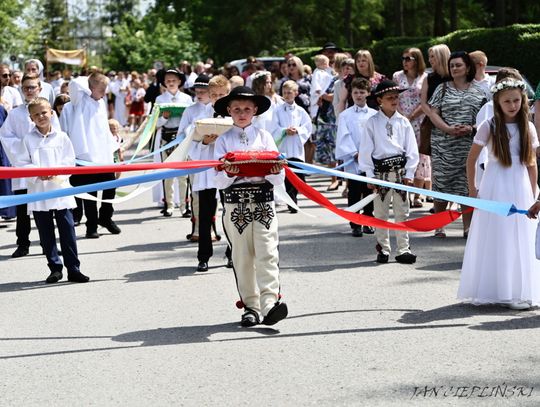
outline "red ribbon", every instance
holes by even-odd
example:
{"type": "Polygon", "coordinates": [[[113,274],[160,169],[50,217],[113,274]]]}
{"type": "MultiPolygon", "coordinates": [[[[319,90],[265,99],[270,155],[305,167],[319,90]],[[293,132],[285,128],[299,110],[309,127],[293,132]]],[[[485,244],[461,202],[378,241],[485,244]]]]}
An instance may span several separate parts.
{"type": "Polygon", "coordinates": [[[164,169],[188,169],[208,167],[214,167],[223,164],[219,161],[209,160],[203,161],[168,162],[158,163],[123,164],[98,166],[56,167],[30,167],[26,168],[0,167],[0,179],[19,178],[43,176],[68,175],[73,174],[87,174],[106,173],[149,170],[164,169]]]}
{"type": "Polygon", "coordinates": [[[347,220],[356,224],[388,229],[415,232],[425,232],[434,230],[445,226],[457,219],[461,216],[461,212],[449,210],[407,221],[396,223],[386,221],[372,217],[343,210],[338,208],[324,196],[319,192],[305,183],[288,167],[284,167],[286,172],[286,176],[293,186],[306,197],[347,220]]]}

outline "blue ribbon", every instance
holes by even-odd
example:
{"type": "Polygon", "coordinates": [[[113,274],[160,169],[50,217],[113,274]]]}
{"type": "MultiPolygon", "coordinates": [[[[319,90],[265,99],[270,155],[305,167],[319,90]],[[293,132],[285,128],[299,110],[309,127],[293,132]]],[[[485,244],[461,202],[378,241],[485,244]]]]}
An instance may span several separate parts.
{"type": "Polygon", "coordinates": [[[517,209],[514,204],[487,200],[456,195],[438,192],[390,182],[358,175],[354,174],[346,173],[332,169],[317,166],[301,162],[294,162],[294,165],[302,169],[316,173],[345,178],[359,181],[380,186],[429,196],[450,202],[454,202],[503,216],[508,216],[515,213],[526,214],[528,210],[517,209]]]}
{"type": "Polygon", "coordinates": [[[211,167],[198,168],[182,170],[171,170],[163,171],[110,181],[103,182],[74,187],[70,187],[56,190],[32,194],[18,195],[0,196],[0,208],[2,208],[34,202],[50,199],[74,195],[101,190],[109,189],[161,180],[161,179],[178,177],[205,171],[211,167]]]}

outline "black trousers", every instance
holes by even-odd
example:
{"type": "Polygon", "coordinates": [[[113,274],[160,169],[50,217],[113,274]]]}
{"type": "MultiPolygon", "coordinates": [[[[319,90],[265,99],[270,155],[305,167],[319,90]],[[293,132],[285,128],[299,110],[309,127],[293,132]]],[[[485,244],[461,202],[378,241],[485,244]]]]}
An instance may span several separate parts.
{"type": "Polygon", "coordinates": [[[64,261],[68,272],[72,272],[79,271],[80,263],[78,256],[73,216],[71,209],[63,209],[61,210],[39,211],[34,211],[33,214],[38,230],[41,245],[48,261],[48,266],[51,272],[62,271],[63,267],[62,259],[59,257],[56,242],[54,220],[56,220],[56,224],[58,228],[60,244],[64,261]]]}
{"type": "MultiPolygon", "coordinates": [[[[229,258],[229,261],[232,257],[232,251],[229,241],[228,243],[225,254],[228,260],[229,258]]],[[[223,190],[219,190],[219,195],[221,204],[224,209],[224,194],[223,190]]]]}
{"type": "MultiPolygon", "coordinates": [[[[351,206],[358,202],[362,199],[372,194],[374,192],[368,188],[366,183],[354,180],[348,179],[348,193],[347,198],[348,202],[348,206],[351,206]]],[[[373,202],[371,202],[363,208],[363,215],[369,216],[373,217],[373,211],[374,209],[373,202]]],[[[356,227],[361,226],[350,222],[350,226],[354,229],[356,227]]],[[[359,175],[366,175],[363,173],[359,175]]]]}
{"type": "Polygon", "coordinates": [[[212,189],[207,189],[198,191],[199,197],[199,215],[198,213],[199,227],[198,252],[197,257],[199,262],[207,262],[212,257],[213,253],[212,236],[211,237],[212,225],[217,208],[216,189],[214,188],[212,189]]]}
{"type": "MultiPolygon", "coordinates": [[[[97,232],[98,220],[106,223],[111,220],[114,210],[112,204],[103,202],[99,210],[99,219],[98,216],[97,202],[89,200],[83,200],[84,212],[87,220],[86,223],[86,233],[92,233],[97,232]]],[[[103,173],[101,174],[82,174],[72,175],[70,178],[71,185],[76,186],[87,185],[95,183],[110,181],[115,180],[115,173],[103,173]]],[[[102,191],[102,199],[114,199],[116,191],[115,189],[108,189],[102,191]]],[[[97,191],[90,192],[90,194],[97,197],[97,191]]]]}
{"type": "MultiPolygon", "coordinates": [[[[31,222],[30,215],[27,214],[27,204],[16,205],[16,233],[17,239],[16,243],[18,247],[24,247],[28,248],[30,244],[29,236],[31,231],[31,222]]],[[[27,194],[27,190],[25,189],[13,191],[15,195],[20,195],[27,194]]]]}
{"type": "MultiPolygon", "coordinates": [[[[298,191],[291,183],[286,177],[285,179],[285,186],[287,194],[288,194],[295,203],[297,203],[297,197],[298,191]]],[[[303,161],[297,158],[287,158],[287,161],[295,162],[303,162],[303,161]]],[[[305,175],[300,173],[296,175],[305,182],[305,175]]]]}

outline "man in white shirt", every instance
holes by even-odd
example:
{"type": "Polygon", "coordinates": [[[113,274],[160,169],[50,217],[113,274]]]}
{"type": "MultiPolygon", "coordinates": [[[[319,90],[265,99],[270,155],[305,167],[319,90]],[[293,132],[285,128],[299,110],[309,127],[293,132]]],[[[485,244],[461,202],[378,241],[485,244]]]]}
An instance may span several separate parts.
{"type": "Polygon", "coordinates": [[[4,64],[0,64],[0,78],[1,96],[4,102],[5,102],[4,106],[8,112],[12,109],[22,104],[23,104],[21,94],[15,87],[9,86],[11,77],[11,73],[8,65],[4,64]]]}

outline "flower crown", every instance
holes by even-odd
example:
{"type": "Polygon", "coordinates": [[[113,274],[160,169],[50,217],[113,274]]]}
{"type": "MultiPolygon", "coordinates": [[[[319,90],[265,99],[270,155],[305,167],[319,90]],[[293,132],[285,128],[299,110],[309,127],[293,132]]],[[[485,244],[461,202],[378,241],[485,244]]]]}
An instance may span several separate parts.
{"type": "Polygon", "coordinates": [[[259,71],[254,74],[253,75],[253,79],[257,79],[262,77],[265,76],[269,76],[271,73],[268,71],[259,71]]]}
{"type": "Polygon", "coordinates": [[[504,79],[491,87],[491,92],[494,94],[500,91],[507,89],[518,88],[522,90],[522,91],[526,89],[526,86],[524,82],[520,80],[510,79],[504,79]]]}

